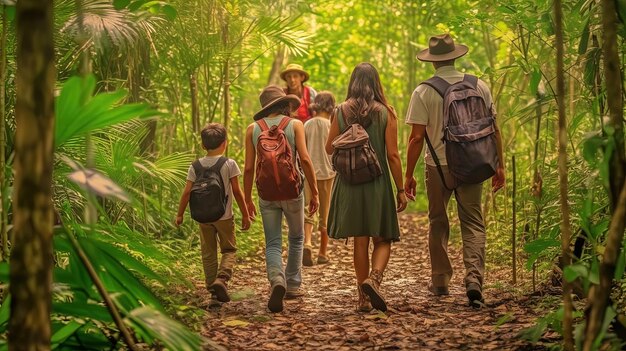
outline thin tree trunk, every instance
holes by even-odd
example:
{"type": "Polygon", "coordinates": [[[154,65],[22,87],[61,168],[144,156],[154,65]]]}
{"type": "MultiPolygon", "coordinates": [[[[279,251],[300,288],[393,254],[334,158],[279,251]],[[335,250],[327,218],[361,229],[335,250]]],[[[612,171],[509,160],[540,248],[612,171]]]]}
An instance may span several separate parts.
{"type": "MultiPolygon", "coordinates": [[[[567,129],[565,105],[565,91],[564,68],[563,58],[564,52],[562,18],[563,17],[561,0],[555,0],[554,3],[557,61],[556,65],[557,83],[558,125],[558,161],[560,192],[561,222],[560,226],[561,232],[561,263],[564,270],[570,263],[571,259],[570,246],[571,234],[568,198],[567,157],[566,149],[567,147],[567,129]]],[[[568,351],[574,351],[573,326],[573,321],[572,314],[573,306],[571,294],[571,284],[565,279],[563,279],[563,306],[564,310],[563,321],[563,327],[564,349],[568,351]]]]}
{"type": "Polygon", "coordinates": [[[624,228],[626,200],[626,186],[624,186],[624,145],[623,122],[623,101],[620,62],[617,45],[617,19],[615,3],[611,0],[602,0],[603,45],[602,49],[604,57],[604,74],[606,82],[607,102],[611,125],[614,129],[614,135],[616,146],[610,161],[610,190],[609,197],[611,201],[612,219],[605,245],[605,249],[600,266],[600,285],[592,287],[589,293],[589,301],[591,309],[586,326],[583,350],[592,350],[604,320],[612,285],[616,262],[619,255],[624,234],[624,228]]]}
{"type": "Polygon", "coordinates": [[[10,281],[11,307],[8,338],[10,350],[49,350],[51,331],[50,325],[52,270],[52,228],[53,224],[52,185],[54,130],[54,94],[55,78],[53,32],[53,1],[21,0],[17,2],[17,43],[16,106],[15,175],[13,204],[14,214],[14,239],[10,261],[10,281]]]}
{"type": "Polygon", "coordinates": [[[196,72],[192,71],[189,76],[190,90],[191,99],[192,117],[192,126],[194,134],[200,132],[200,124],[199,120],[200,118],[199,113],[198,98],[197,81],[196,76],[196,72]]]}
{"type": "Polygon", "coordinates": [[[606,0],[602,0],[603,14],[603,38],[602,49],[604,57],[604,72],[606,83],[606,92],[609,111],[609,123],[614,131],[615,148],[611,156],[610,163],[610,192],[609,197],[611,201],[611,210],[615,209],[620,190],[624,184],[626,163],[625,156],[625,146],[624,137],[622,75],[620,69],[620,60],[618,51],[617,34],[617,25],[618,21],[616,9],[614,1],[606,0]]]}
{"type": "Polygon", "coordinates": [[[281,83],[280,73],[283,65],[287,63],[286,51],[284,45],[280,45],[278,49],[275,54],[270,73],[268,79],[268,85],[280,85],[281,83]]]}
{"type": "Polygon", "coordinates": [[[516,193],[517,189],[516,176],[516,171],[515,154],[512,157],[512,171],[513,179],[512,202],[512,282],[514,286],[517,282],[517,270],[516,247],[516,228],[517,224],[516,217],[516,193]]]}
{"type": "MultiPolygon", "coordinates": [[[[225,59],[223,63],[222,79],[223,85],[223,125],[228,134],[229,129],[231,104],[230,87],[230,54],[231,56],[229,45],[229,32],[230,18],[225,10],[222,15],[222,42],[223,48],[227,51],[225,59]]],[[[228,155],[228,149],[225,150],[225,155],[228,155]]]]}
{"type": "Polygon", "coordinates": [[[0,232],[2,256],[0,260],[4,261],[8,260],[8,236],[7,232],[8,214],[4,199],[9,197],[4,193],[9,187],[5,187],[6,177],[5,169],[6,167],[6,126],[5,121],[6,115],[5,111],[6,97],[6,69],[7,64],[6,53],[7,47],[6,43],[7,33],[7,24],[6,5],[2,5],[2,31],[0,41],[0,126],[0,232]]]}

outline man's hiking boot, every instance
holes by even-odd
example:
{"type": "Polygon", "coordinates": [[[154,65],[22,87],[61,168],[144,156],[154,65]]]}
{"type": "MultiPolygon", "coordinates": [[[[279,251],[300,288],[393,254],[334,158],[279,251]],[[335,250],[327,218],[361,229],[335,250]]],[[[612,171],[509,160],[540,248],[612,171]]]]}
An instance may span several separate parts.
{"type": "Polygon", "coordinates": [[[483,306],[484,304],[484,300],[482,294],[481,287],[476,283],[469,283],[467,286],[467,296],[469,301],[469,305],[474,308],[479,308],[483,306]]]}
{"type": "Polygon", "coordinates": [[[272,285],[269,299],[268,303],[268,307],[271,312],[276,313],[283,311],[283,300],[286,293],[286,289],[284,285],[280,283],[272,285]]]}
{"type": "Polygon", "coordinates": [[[373,307],[382,312],[387,311],[387,307],[386,302],[379,289],[383,276],[379,270],[373,269],[371,272],[369,277],[361,284],[361,288],[364,294],[370,298],[371,303],[373,307]]]}
{"type": "Polygon", "coordinates": [[[210,287],[210,288],[214,293],[218,301],[223,302],[223,303],[231,301],[231,300],[228,293],[227,285],[226,281],[220,278],[217,278],[214,282],[210,287]]]}
{"type": "Polygon", "coordinates": [[[428,289],[433,295],[438,296],[442,296],[449,295],[449,291],[448,287],[435,287],[431,282],[428,286],[428,289]]]}
{"type": "Polygon", "coordinates": [[[290,300],[290,299],[294,299],[302,297],[306,294],[305,293],[302,288],[287,288],[285,296],[285,299],[290,300]]]}
{"type": "Polygon", "coordinates": [[[310,267],[314,265],[314,263],[312,257],[312,250],[311,246],[307,245],[306,244],[303,250],[302,263],[305,266],[310,267]]]}

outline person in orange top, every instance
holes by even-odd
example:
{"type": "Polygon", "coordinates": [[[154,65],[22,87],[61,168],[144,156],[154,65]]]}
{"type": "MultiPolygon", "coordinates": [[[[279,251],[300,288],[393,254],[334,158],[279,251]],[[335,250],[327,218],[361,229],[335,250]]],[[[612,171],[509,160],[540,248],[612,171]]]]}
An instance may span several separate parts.
{"type": "Polygon", "coordinates": [[[309,108],[317,93],[312,87],[303,85],[305,82],[309,80],[309,74],[305,71],[304,71],[302,66],[298,64],[290,64],[281,72],[280,77],[287,83],[287,87],[284,90],[286,94],[292,94],[298,96],[300,99],[301,103],[297,110],[297,115],[295,117],[304,123],[312,117],[310,113],[309,108]]]}

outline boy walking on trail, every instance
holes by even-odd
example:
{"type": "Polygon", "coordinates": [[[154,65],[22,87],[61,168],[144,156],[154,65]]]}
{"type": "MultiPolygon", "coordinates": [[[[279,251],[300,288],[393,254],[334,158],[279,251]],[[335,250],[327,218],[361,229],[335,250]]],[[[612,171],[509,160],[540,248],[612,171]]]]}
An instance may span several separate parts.
{"type": "Polygon", "coordinates": [[[303,123],[289,116],[301,103],[296,95],[286,95],[283,89],[278,86],[272,85],[265,88],[260,95],[262,109],[253,116],[255,122],[249,125],[246,132],[244,183],[245,201],[251,215],[256,215],[256,209],[252,196],[252,187],[256,172],[256,186],[259,196],[259,207],[264,229],[266,249],[266,267],[270,288],[268,307],[271,312],[281,312],[283,308],[283,299],[304,296],[301,287],[301,272],[304,234],[304,217],[305,207],[302,189],[302,176],[297,166],[296,153],[299,158],[308,183],[311,189],[311,198],[309,202],[308,211],[313,214],[319,206],[315,172],[307,151],[303,123]],[[288,253],[286,269],[283,269],[282,256],[282,219],[284,215],[288,225],[288,253]]]}
{"type": "Polygon", "coordinates": [[[314,99],[317,93],[313,88],[304,84],[309,80],[309,75],[300,64],[290,64],[280,73],[280,77],[287,83],[287,87],[285,89],[285,94],[291,94],[295,95],[300,99],[300,103],[297,108],[295,117],[304,123],[311,118],[310,110],[310,106],[314,99]]]}
{"type": "Polygon", "coordinates": [[[462,234],[466,292],[470,306],[479,307],[483,300],[482,290],[485,261],[485,247],[486,235],[481,206],[482,182],[492,176],[492,192],[504,187],[505,179],[501,135],[495,119],[496,113],[489,88],[484,82],[476,77],[463,74],[455,69],[455,60],[467,53],[468,49],[465,45],[456,45],[449,34],[430,37],[428,48],[416,55],[419,60],[432,63],[436,71],[434,77],[420,84],[413,92],[406,117],[406,123],[412,125],[407,154],[407,167],[405,177],[405,191],[410,200],[415,198],[416,183],[413,173],[426,139],[428,146],[425,155],[426,168],[425,177],[429,208],[429,245],[432,273],[429,289],[436,296],[449,294],[449,284],[453,271],[447,251],[449,235],[449,223],[447,215],[447,207],[451,194],[455,194],[462,234]]]}
{"type": "MultiPolygon", "coordinates": [[[[327,251],[328,240],[327,224],[332,186],[334,181],[335,173],[332,166],[330,156],[326,153],[325,144],[328,137],[330,126],[330,117],[335,107],[335,99],[331,92],[323,91],[317,94],[310,108],[313,112],[313,117],[304,124],[304,129],[306,141],[307,149],[311,158],[315,172],[319,194],[319,201],[320,203],[318,215],[305,213],[305,241],[303,255],[303,266],[314,266],[312,251],[312,233],[317,218],[318,221],[318,228],[320,232],[320,245],[317,257],[317,264],[325,264],[329,262],[327,251]]],[[[311,190],[307,183],[305,183],[305,202],[311,198],[311,190]]]]}
{"type": "Polygon", "coordinates": [[[242,215],[241,230],[247,230],[250,226],[250,220],[242,191],[239,185],[238,178],[241,173],[237,163],[233,160],[223,156],[227,143],[227,137],[225,127],[218,123],[210,123],[201,132],[202,145],[207,155],[197,160],[189,167],[186,185],[182,194],[176,219],[177,227],[182,223],[185,210],[191,198],[190,208],[194,219],[208,218],[210,222],[199,222],[200,232],[201,253],[206,285],[212,296],[212,305],[216,305],[215,301],[222,302],[230,302],[227,285],[232,276],[236,255],[235,227],[232,206],[232,200],[234,196],[242,215]],[[202,188],[210,188],[212,184],[217,186],[217,197],[214,192],[207,197],[201,198],[202,188]],[[218,244],[222,256],[218,269],[217,254],[218,244]],[[213,210],[217,205],[217,212],[213,210]],[[212,174],[216,175],[211,179],[212,174]]]}

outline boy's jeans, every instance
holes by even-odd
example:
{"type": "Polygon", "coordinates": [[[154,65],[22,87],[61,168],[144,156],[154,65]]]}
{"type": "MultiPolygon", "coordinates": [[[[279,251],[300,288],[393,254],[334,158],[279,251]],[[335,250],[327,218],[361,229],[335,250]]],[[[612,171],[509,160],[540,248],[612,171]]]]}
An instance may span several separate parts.
{"type": "Polygon", "coordinates": [[[265,234],[266,250],[266,267],[269,281],[273,285],[279,283],[286,284],[287,289],[296,289],[300,287],[301,283],[301,272],[304,232],[304,197],[302,192],[299,197],[295,199],[282,201],[266,201],[262,199],[259,200],[259,206],[265,234]],[[283,272],[282,255],[282,217],[284,213],[289,228],[288,235],[288,255],[286,268],[283,272]]]}

